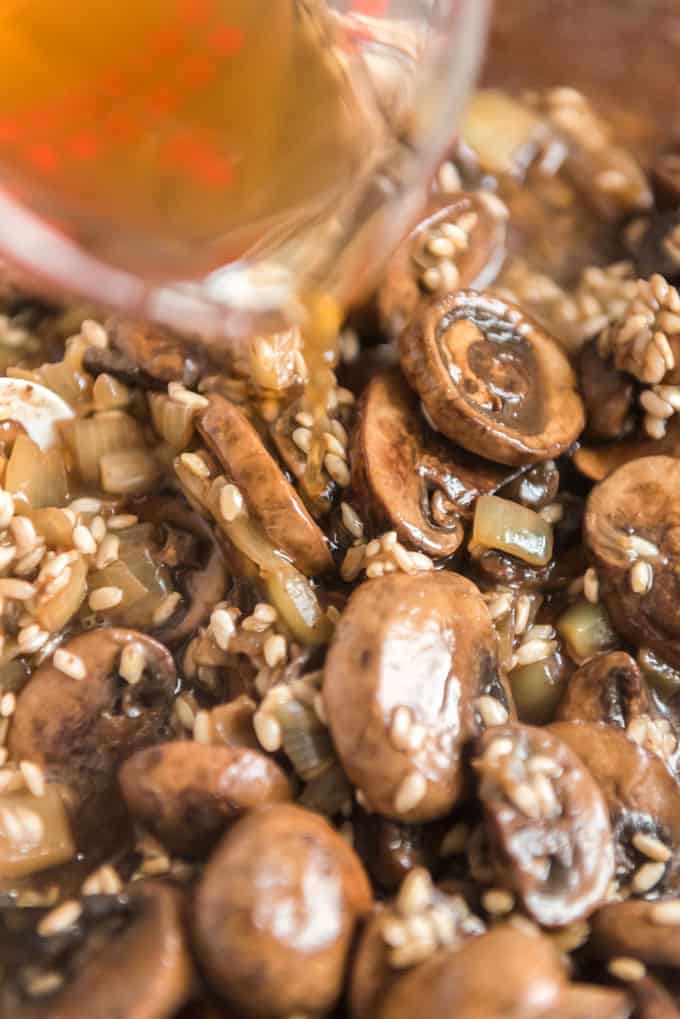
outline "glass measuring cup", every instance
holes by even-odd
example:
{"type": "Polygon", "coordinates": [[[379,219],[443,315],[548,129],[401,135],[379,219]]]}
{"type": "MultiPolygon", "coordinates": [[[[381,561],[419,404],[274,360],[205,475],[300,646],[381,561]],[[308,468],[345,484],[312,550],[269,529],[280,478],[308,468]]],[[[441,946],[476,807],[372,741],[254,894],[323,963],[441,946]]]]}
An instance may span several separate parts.
{"type": "Polygon", "coordinates": [[[143,0],[131,12],[113,0],[92,0],[86,12],[37,0],[5,0],[0,22],[0,256],[36,285],[195,331],[217,342],[276,327],[300,314],[298,296],[315,288],[346,304],[363,290],[415,211],[434,163],[454,134],[456,119],[479,63],[488,11],[485,0],[143,0]]]}

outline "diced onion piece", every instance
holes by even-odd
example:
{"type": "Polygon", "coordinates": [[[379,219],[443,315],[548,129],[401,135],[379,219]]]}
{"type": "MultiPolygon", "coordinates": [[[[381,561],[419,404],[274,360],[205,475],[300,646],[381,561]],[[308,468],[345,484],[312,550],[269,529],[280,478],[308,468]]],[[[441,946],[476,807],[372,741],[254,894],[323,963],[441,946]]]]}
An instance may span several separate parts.
{"type": "Polygon", "coordinates": [[[194,431],[194,411],[188,406],[161,393],[150,393],[148,398],[154,430],[168,445],[174,454],[190,446],[194,431]]]}
{"type": "Polygon", "coordinates": [[[496,549],[514,556],[534,566],[545,566],[551,559],[553,548],[553,534],[551,526],[536,512],[515,502],[495,496],[482,496],[476,501],[472,544],[490,549],[496,549]]]}
{"type": "Polygon", "coordinates": [[[48,506],[61,506],[68,500],[68,485],[64,461],[60,450],[56,447],[43,453],[34,441],[25,435],[19,435],[14,443],[5,473],[4,484],[6,490],[23,496],[34,510],[48,506]]]}
{"type": "Polygon", "coordinates": [[[36,621],[42,628],[50,633],[54,633],[62,629],[78,611],[87,593],[87,563],[80,557],[70,565],[71,575],[68,584],[47,601],[38,600],[35,607],[34,613],[36,621]]]}
{"type": "Polygon", "coordinates": [[[113,376],[103,372],[95,380],[92,393],[94,404],[97,410],[108,410],[121,409],[127,406],[130,401],[130,391],[125,385],[113,376]]]}
{"type": "Polygon", "coordinates": [[[296,771],[305,781],[309,781],[325,770],[334,759],[333,749],[327,728],[321,724],[314,710],[294,699],[280,706],[277,712],[277,718],[281,726],[283,750],[290,760],[296,771]]]}
{"type": "Polygon", "coordinates": [[[73,523],[62,509],[47,507],[27,511],[26,515],[30,518],[38,535],[44,538],[47,545],[54,549],[71,548],[72,544],[73,523]]]}
{"type": "Polygon", "coordinates": [[[68,818],[58,788],[48,784],[43,795],[38,798],[24,791],[0,795],[0,880],[6,881],[22,878],[36,872],[68,862],[75,856],[75,847],[68,818]]]}
{"type": "Polygon", "coordinates": [[[563,638],[571,657],[579,664],[587,660],[597,653],[610,649],[616,645],[616,637],[604,605],[600,602],[592,604],[581,598],[559,618],[556,624],[558,631],[563,638]]]}
{"type": "Polygon", "coordinates": [[[475,152],[483,169],[493,174],[511,174],[520,172],[528,166],[542,140],[547,137],[548,131],[544,122],[517,100],[501,91],[489,89],[478,91],[473,97],[464,116],[461,134],[464,140],[475,152]]]}
{"type": "Polygon", "coordinates": [[[567,673],[554,654],[547,658],[524,666],[517,667],[510,673],[509,679],[520,722],[533,725],[544,725],[551,721],[565,688],[567,673]]]}
{"type": "Polygon", "coordinates": [[[101,488],[109,494],[133,496],[147,494],[152,491],[159,478],[159,467],[152,454],[146,449],[138,448],[106,453],[101,457],[100,464],[101,488]]]}
{"type": "Polygon", "coordinates": [[[295,637],[306,646],[316,646],[326,643],[332,634],[332,627],[328,618],[322,610],[310,581],[290,564],[284,561],[277,570],[270,573],[263,570],[263,577],[269,599],[295,637]]]}
{"type": "Polygon", "coordinates": [[[111,587],[118,588],[122,591],[122,599],[115,609],[116,613],[128,608],[138,602],[148,594],[148,590],[132,572],[126,564],[118,560],[102,569],[91,572],[89,578],[89,590],[92,591],[101,588],[111,587]]]}
{"type": "Polygon", "coordinates": [[[65,440],[75,455],[78,471],[81,477],[87,484],[96,485],[100,484],[100,464],[103,456],[109,453],[139,449],[145,445],[140,427],[134,419],[122,412],[115,411],[97,415],[88,419],[83,418],[62,424],[62,433],[65,440]]]}

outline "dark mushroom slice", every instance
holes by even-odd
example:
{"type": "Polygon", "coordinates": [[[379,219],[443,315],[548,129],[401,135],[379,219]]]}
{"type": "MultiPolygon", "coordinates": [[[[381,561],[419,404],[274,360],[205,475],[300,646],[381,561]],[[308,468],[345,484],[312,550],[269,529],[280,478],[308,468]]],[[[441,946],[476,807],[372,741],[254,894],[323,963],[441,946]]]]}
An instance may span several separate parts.
{"type": "MultiPolygon", "coordinates": [[[[71,933],[45,939],[37,946],[36,957],[51,950],[56,954],[50,965],[46,958],[40,967],[41,971],[54,973],[63,980],[55,992],[38,999],[37,1012],[33,1012],[25,997],[21,1003],[27,1011],[10,1012],[24,1018],[81,1019],[85,1016],[112,1019],[170,1019],[189,997],[193,980],[193,968],[182,920],[183,898],[175,888],[160,882],[137,882],[127,892],[115,897],[86,897],[81,901],[82,913],[71,933]]],[[[14,974],[16,984],[23,976],[14,974]]]]}
{"type": "Polygon", "coordinates": [[[132,630],[104,628],[88,632],[67,642],[62,648],[84,666],[85,678],[77,681],[61,671],[49,660],[39,667],[18,696],[9,738],[10,755],[14,760],[34,762],[42,768],[49,780],[63,784],[68,790],[82,836],[93,836],[101,841],[103,818],[116,809],[116,772],[124,758],[137,749],[167,738],[170,732],[170,718],[177,686],[177,677],[173,660],[166,648],[148,636],[132,630]],[[133,685],[121,678],[120,669],[127,671],[122,655],[127,663],[132,658],[139,672],[133,685]]]}
{"type": "Polygon", "coordinates": [[[464,779],[462,756],[463,744],[486,725],[506,721],[512,706],[497,663],[495,637],[487,606],[475,585],[460,575],[446,572],[420,576],[394,575],[366,582],[353,593],[335,631],[326,661],[323,697],[330,731],[344,770],[371,810],[410,823],[432,820],[447,813],[462,794],[464,779]]]}
{"type": "Polygon", "coordinates": [[[201,516],[178,499],[148,499],[137,511],[143,519],[152,519],[165,533],[165,545],[158,558],[171,568],[177,589],[183,596],[177,612],[162,627],[153,629],[153,635],[160,643],[174,645],[195,634],[209,617],[216,604],[222,600],[227,590],[227,576],[223,553],[210,527],[201,516]]]}
{"type": "Polygon", "coordinates": [[[188,387],[194,387],[205,370],[205,357],[198,347],[185,339],[181,339],[158,325],[135,323],[113,318],[107,324],[107,329],[112,346],[155,382],[157,386],[167,387],[168,382],[177,381],[188,387]]]}
{"type": "Polygon", "coordinates": [[[680,922],[680,899],[669,899],[653,901],[629,899],[605,904],[591,919],[591,935],[588,942],[588,951],[600,959],[608,959],[614,956],[634,957],[651,966],[680,968],[680,940],[678,933],[680,922]]]}
{"type": "Polygon", "coordinates": [[[446,829],[446,823],[436,822],[425,825],[410,825],[359,810],[353,814],[354,846],[365,865],[372,880],[382,888],[391,891],[396,890],[410,871],[417,867],[424,867],[431,871],[435,870],[439,862],[439,848],[446,829]]]}
{"type": "Polygon", "coordinates": [[[285,774],[271,758],[248,749],[177,741],[141,749],[126,760],[118,774],[121,790],[130,813],[163,842],[172,852],[189,857],[205,857],[230,824],[249,811],[268,803],[288,801],[292,798],[291,786],[285,774]]]}
{"type": "Polygon", "coordinates": [[[570,679],[563,698],[557,709],[557,720],[580,722],[600,722],[618,727],[625,730],[632,719],[652,713],[653,705],[647,685],[635,660],[627,652],[616,651],[597,654],[573,673],[570,679]]]}
{"type": "Polygon", "coordinates": [[[680,1011],[676,1005],[676,1001],[669,991],[655,978],[648,974],[641,979],[636,981],[631,985],[630,990],[634,996],[636,1004],[635,1019],[680,1019],[680,1011]]]}
{"type": "Polygon", "coordinates": [[[658,456],[639,459],[623,466],[594,488],[588,500],[584,522],[585,539],[598,573],[600,592],[616,629],[633,644],[647,646],[672,665],[680,666],[680,618],[677,611],[680,598],[680,459],[658,456]]]}
{"type": "Polygon", "coordinates": [[[655,456],[680,457],[680,417],[676,415],[669,420],[666,433],[661,439],[641,438],[625,438],[618,441],[595,446],[581,446],[574,452],[573,461],[578,470],[591,481],[601,482],[620,467],[634,460],[655,456]]]}
{"type": "Polygon", "coordinates": [[[383,936],[383,920],[387,911],[380,905],[362,929],[353,961],[349,981],[349,1008],[352,1019],[374,1019],[378,1011],[381,1002],[394,982],[403,974],[389,965],[389,948],[383,936]]]}
{"type": "Polygon", "coordinates": [[[670,151],[661,154],[652,162],[651,173],[652,184],[656,201],[656,206],[663,211],[680,209],[680,154],[676,151],[670,151]]]}
{"type": "Polygon", "coordinates": [[[291,805],[265,807],[242,819],[224,838],[209,861],[199,885],[195,905],[195,937],[203,968],[215,990],[230,1004],[254,1019],[281,1019],[295,1013],[318,1015],[332,1009],[340,993],[356,921],[371,911],[372,901],[370,886],[354,850],[320,816],[291,805]]]}
{"type": "Polygon", "coordinates": [[[438,953],[403,976],[392,985],[378,1014],[378,1019],[441,1019],[445,1016],[459,1016],[465,1019],[507,1019],[512,1016],[524,1019],[543,1019],[560,1014],[555,1008],[566,985],[565,974],[558,954],[548,938],[523,932],[507,924],[502,924],[489,932],[466,942],[462,947],[449,949],[438,953]]]}
{"type": "Polygon", "coordinates": [[[491,284],[499,272],[505,253],[507,211],[501,202],[485,192],[461,192],[457,196],[441,195],[431,197],[424,214],[418,224],[400,245],[388,264],[376,298],[381,326],[390,337],[397,337],[409,323],[423,297],[470,287],[480,289],[491,284]]]}
{"type": "Polygon", "coordinates": [[[479,740],[474,765],[479,777],[479,797],[483,807],[492,860],[498,879],[512,890],[530,916],[544,927],[564,926],[586,917],[604,901],[614,870],[614,846],[606,803],[594,780],[576,755],[564,742],[546,729],[508,724],[486,732],[479,740]]]}
{"type": "Polygon", "coordinates": [[[515,305],[484,293],[461,291],[422,306],[416,318],[400,338],[401,365],[410,384],[418,393],[435,428],[467,449],[493,460],[511,465],[523,465],[556,458],[573,444],[584,427],[584,407],[577,391],[575,374],[556,340],[515,305]]]}
{"type": "Polygon", "coordinates": [[[606,801],[616,844],[616,876],[621,883],[629,879],[633,893],[638,896],[667,894],[677,886],[680,860],[680,800],[677,782],[660,756],[627,736],[623,731],[610,725],[582,722],[557,722],[550,725],[550,731],[566,743],[582,761],[598,785],[606,801]]]}
{"type": "Polygon", "coordinates": [[[264,445],[257,432],[240,409],[223,397],[211,393],[210,405],[197,421],[198,428],[206,443],[222,465],[228,480],[239,489],[249,509],[257,519],[274,546],[290,558],[296,567],[309,577],[332,569],[333,561],[322,531],[311,517],[300,498],[264,445]]]}
{"type": "Polygon", "coordinates": [[[373,378],[364,392],[351,445],[352,489],[362,516],[375,531],[394,529],[403,544],[438,559],[452,555],[464,541],[464,523],[470,519],[478,496],[493,493],[508,480],[508,469],[486,462],[436,435],[423,420],[415,397],[396,370],[373,378]]]}
{"type": "Polygon", "coordinates": [[[597,341],[593,340],[584,347],[579,360],[579,372],[580,390],[585,405],[587,422],[586,429],[589,437],[596,440],[609,440],[621,438],[631,431],[635,394],[635,384],[631,376],[616,369],[611,359],[602,359],[597,348],[597,341]]]}

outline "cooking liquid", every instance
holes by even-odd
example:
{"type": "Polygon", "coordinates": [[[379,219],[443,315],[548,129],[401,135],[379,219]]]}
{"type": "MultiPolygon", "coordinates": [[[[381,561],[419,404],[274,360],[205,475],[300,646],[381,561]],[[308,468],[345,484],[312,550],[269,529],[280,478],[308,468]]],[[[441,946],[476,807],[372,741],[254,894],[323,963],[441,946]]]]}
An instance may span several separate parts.
{"type": "MultiPolygon", "coordinates": [[[[357,201],[385,146],[385,126],[365,82],[355,81],[333,35],[338,24],[317,0],[142,0],[131,6],[119,0],[88,0],[87,5],[50,0],[4,0],[0,9],[0,186],[96,258],[154,282],[201,277],[239,259],[290,249],[295,279],[307,263],[322,264],[325,246],[338,245],[357,201]]],[[[311,380],[308,397],[322,428],[339,314],[323,291],[304,301],[308,307],[306,358],[311,380]]],[[[320,454],[311,451],[310,474],[320,479],[320,454]]]]}

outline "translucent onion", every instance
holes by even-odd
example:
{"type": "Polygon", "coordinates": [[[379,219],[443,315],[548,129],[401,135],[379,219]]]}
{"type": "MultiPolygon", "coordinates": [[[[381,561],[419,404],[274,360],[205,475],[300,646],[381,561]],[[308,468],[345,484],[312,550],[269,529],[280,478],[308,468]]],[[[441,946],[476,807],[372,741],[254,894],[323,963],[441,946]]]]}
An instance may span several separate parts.
{"type": "Polygon", "coordinates": [[[71,548],[72,542],[73,523],[61,509],[49,507],[29,510],[26,515],[30,518],[38,535],[42,537],[50,548],[56,549],[71,548]]]}
{"type": "Polygon", "coordinates": [[[142,448],[116,451],[104,454],[100,461],[101,488],[107,493],[116,495],[135,496],[147,494],[153,490],[160,476],[159,467],[154,457],[148,450],[142,448]]]}
{"type": "Polygon", "coordinates": [[[40,819],[41,825],[23,825],[25,839],[11,839],[4,823],[0,822],[0,882],[22,878],[34,873],[70,861],[76,853],[69,821],[58,788],[49,784],[40,798],[24,791],[0,794],[0,818],[18,818],[16,828],[21,830],[21,816],[36,815],[40,819]]]}
{"type": "Polygon", "coordinates": [[[100,464],[102,457],[109,453],[144,448],[144,441],[141,429],[135,420],[123,412],[115,411],[65,422],[60,426],[65,441],[74,454],[79,474],[85,483],[95,486],[100,484],[100,464]]]}
{"type": "Polygon", "coordinates": [[[139,524],[120,533],[119,558],[113,563],[90,574],[89,581],[90,590],[111,586],[120,588],[123,593],[122,602],[111,611],[119,623],[134,627],[151,627],[155,610],[174,588],[170,571],[165,565],[157,562],[154,557],[155,542],[155,530],[152,524],[139,524]]]}
{"type": "Polygon", "coordinates": [[[175,454],[189,447],[194,433],[194,413],[191,408],[161,393],[150,393],[148,397],[153,427],[158,436],[165,441],[175,454]]]}
{"type": "Polygon", "coordinates": [[[32,508],[63,506],[68,500],[68,483],[64,461],[61,451],[56,447],[44,452],[26,435],[19,435],[14,443],[5,473],[4,486],[7,491],[24,496],[32,508]]]}
{"type": "Polygon", "coordinates": [[[46,631],[54,633],[62,629],[78,611],[87,593],[87,565],[81,556],[69,566],[71,573],[68,584],[47,601],[38,600],[33,611],[37,623],[46,631]]]}
{"type": "Polygon", "coordinates": [[[334,759],[333,749],[328,731],[320,722],[315,711],[294,699],[280,706],[277,712],[277,718],[281,726],[283,749],[297,772],[304,780],[308,781],[316,777],[324,771],[334,759]]]}
{"type": "Polygon", "coordinates": [[[495,496],[481,496],[476,503],[472,541],[474,545],[490,549],[496,549],[514,556],[534,566],[545,566],[552,558],[553,544],[553,535],[552,528],[539,514],[517,503],[495,496]]]}
{"type": "Polygon", "coordinates": [[[610,649],[616,646],[617,638],[604,605],[599,602],[594,605],[581,598],[558,619],[556,627],[565,642],[570,655],[579,665],[597,654],[610,649]]]}
{"type": "Polygon", "coordinates": [[[515,703],[520,721],[533,725],[545,725],[553,719],[556,708],[563,695],[567,681],[567,671],[562,660],[554,654],[546,659],[516,668],[510,673],[509,678],[515,703]]]}
{"type": "Polygon", "coordinates": [[[89,344],[83,339],[75,338],[68,342],[63,361],[54,363],[50,362],[33,371],[10,367],[7,372],[8,377],[21,378],[39,383],[54,391],[75,409],[83,412],[89,409],[92,392],[92,378],[83,368],[83,355],[89,344]]]}
{"type": "MultiPolygon", "coordinates": [[[[257,573],[263,582],[268,598],[275,607],[294,636],[306,646],[316,646],[327,642],[333,629],[320,605],[310,581],[275,549],[258,523],[244,512],[232,521],[226,521],[219,509],[220,492],[225,482],[223,478],[198,478],[178,458],[175,462],[175,470],[184,490],[192,502],[212,514],[218,527],[237,551],[249,562],[257,568],[257,573]]],[[[205,457],[206,464],[211,465],[212,461],[205,457]]]]}

